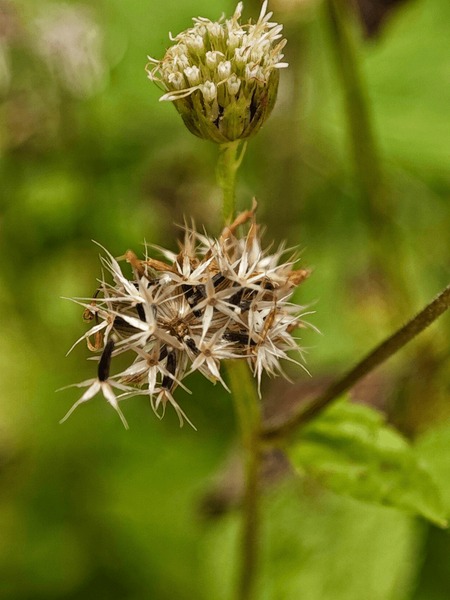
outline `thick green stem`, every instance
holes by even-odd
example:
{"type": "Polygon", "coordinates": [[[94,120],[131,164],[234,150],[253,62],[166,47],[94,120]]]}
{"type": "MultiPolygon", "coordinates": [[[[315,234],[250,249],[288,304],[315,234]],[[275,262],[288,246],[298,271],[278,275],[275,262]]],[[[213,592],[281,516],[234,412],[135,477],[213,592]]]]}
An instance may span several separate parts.
{"type": "Polygon", "coordinates": [[[216,169],[217,182],[222,190],[222,203],[223,219],[225,224],[230,224],[234,219],[236,208],[236,180],[237,172],[241,163],[245,150],[245,144],[242,149],[239,155],[238,153],[239,147],[241,143],[239,140],[220,145],[218,161],[216,169]]]}
{"type": "Polygon", "coordinates": [[[316,416],[332,402],[345,392],[351,388],[360,380],[402,348],[418,335],[446,311],[450,308],[450,284],[443,291],[409,322],[380,344],[353,368],[342,377],[330,385],[322,394],[315,398],[298,414],[280,425],[266,428],[262,433],[262,439],[273,441],[280,439],[288,435],[298,427],[308,422],[316,416]]]}
{"type": "Polygon", "coordinates": [[[260,521],[260,473],[261,451],[259,437],[261,422],[261,413],[259,400],[255,388],[253,377],[247,364],[243,361],[230,361],[227,365],[229,379],[237,416],[238,416],[241,433],[244,456],[245,478],[245,489],[242,508],[243,512],[243,523],[241,535],[241,558],[237,594],[237,600],[251,600],[255,597],[258,566],[260,521]]]}

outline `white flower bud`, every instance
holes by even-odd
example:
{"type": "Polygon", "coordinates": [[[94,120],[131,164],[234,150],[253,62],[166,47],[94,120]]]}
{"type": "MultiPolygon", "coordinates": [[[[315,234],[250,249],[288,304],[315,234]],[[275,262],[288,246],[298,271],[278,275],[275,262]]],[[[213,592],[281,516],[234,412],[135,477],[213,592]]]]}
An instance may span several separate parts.
{"type": "Polygon", "coordinates": [[[216,87],[214,83],[210,81],[206,81],[205,83],[200,86],[200,88],[203,94],[204,98],[206,102],[211,103],[215,100],[217,96],[217,92],[216,87]]]}
{"type": "Polygon", "coordinates": [[[201,79],[201,74],[200,70],[197,66],[193,65],[195,66],[185,68],[184,73],[188,81],[191,86],[196,86],[200,83],[201,79]]]}
{"type": "Polygon", "coordinates": [[[168,80],[172,85],[174,90],[180,90],[184,88],[185,86],[185,81],[184,77],[182,73],[178,71],[175,71],[168,75],[168,80]]]}
{"type": "Polygon", "coordinates": [[[215,23],[208,23],[207,25],[207,29],[211,40],[219,41],[223,36],[223,30],[221,26],[218,22],[213,22],[215,23]]]}
{"type": "Polygon", "coordinates": [[[179,43],[174,49],[176,48],[177,50],[176,54],[181,55],[186,55],[188,52],[188,48],[186,44],[184,43],[179,43]]]}
{"type": "Polygon", "coordinates": [[[241,43],[242,36],[241,36],[237,33],[230,31],[228,37],[227,41],[227,45],[230,51],[234,51],[241,43]]]}
{"type": "Polygon", "coordinates": [[[224,56],[221,52],[215,51],[207,51],[205,57],[205,62],[207,67],[211,70],[215,70],[216,67],[218,63],[219,58],[224,56]]]}
{"type": "Polygon", "coordinates": [[[250,53],[250,60],[255,63],[259,63],[263,60],[265,56],[270,55],[270,44],[267,40],[263,42],[255,44],[253,46],[250,53]]]}
{"type": "Polygon", "coordinates": [[[186,38],[186,43],[188,47],[191,52],[201,54],[204,50],[204,44],[203,37],[199,35],[192,35],[186,38]]]}
{"type": "Polygon", "coordinates": [[[245,67],[247,63],[248,57],[247,59],[248,53],[248,51],[246,47],[239,47],[235,49],[234,56],[234,61],[237,67],[241,69],[245,67]]]}
{"type": "Polygon", "coordinates": [[[235,96],[238,92],[240,88],[241,84],[241,80],[234,74],[232,74],[228,79],[226,82],[227,89],[229,94],[233,96],[235,96]]]}
{"type": "Polygon", "coordinates": [[[219,79],[227,79],[231,74],[231,62],[229,61],[224,61],[220,62],[217,68],[217,72],[219,77],[219,79]]]}
{"type": "Polygon", "coordinates": [[[264,81],[264,76],[261,68],[257,65],[250,63],[246,65],[245,70],[245,77],[247,81],[254,80],[260,81],[264,81]]]}

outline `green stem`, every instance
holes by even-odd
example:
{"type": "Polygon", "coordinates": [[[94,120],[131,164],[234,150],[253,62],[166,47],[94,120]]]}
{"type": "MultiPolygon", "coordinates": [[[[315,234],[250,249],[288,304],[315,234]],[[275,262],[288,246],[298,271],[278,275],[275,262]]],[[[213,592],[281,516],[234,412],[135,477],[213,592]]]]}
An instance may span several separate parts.
{"type": "Polygon", "coordinates": [[[242,161],[246,146],[243,146],[239,155],[238,152],[241,141],[237,140],[232,142],[221,144],[219,150],[219,154],[216,172],[217,180],[218,184],[222,190],[222,207],[224,223],[229,224],[233,221],[236,209],[236,180],[237,172],[242,161]]]}
{"type": "Polygon", "coordinates": [[[245,474],[245,489],[242,508],[243,512],[243,525],[241,535],[241,558],[237,596],[237,600],[250,600],[255,598],[258,564],[260,521],[260,473],[261,451],[259,437],[261,422],[261,412],[259,400],[255,389],[253,377],[247,364],[243,361],[230,361],[227,365],[229,379],[237,416],[239,420],[244,454],[245,474]]]}
{"type": "MultiPolygon", "coordinates": [[[[395,300],[391,304],[407,310],[414,292],[408,279],[398,268],[398,264],[404,262],[404,242],[397,229],[393,215],[394,208],[387,192],[382,163],[374,129],[367,90],[361,69],[350,7],[347,0],[326,0],[325,6],[327,11],[336,64],[345,98],[345,111],[355,170],[359,186],[365,223],[369,239],[369,262],[374,280],[379,283],[381,294],[388,289],[395,300]],[[397,261],[386,260],[385,248],[395,248],[397,261]]],[[[387,325],[391,325],[390,315],[386,314],[387,325]]]]}
{"type": "Polygon", "coordinates": [[[321,394],[314,399],[299,413],[280,425],[268,427],[262,432],[262,438],[267,441],[278,440],[288,435],[298,427],[310,421],[342,394],[351,388],[360,380],[402,348],[424,330],[440,316],[450,308],[450,284],[419,313],[405,325],[385,340],[373,350],[369,354],[342,377],[333,383],[321,394]]]}
{"type": "Polygon", "coordinates": [[[379,227],[384,225],[386,220],[385,212],[381,163],[376,142],[371,119],[367,94],[359,68],[357,53],[353,33],[350,27],[350,21],[347,7],[342,0],[327,0],[326,4],[330,25],[332,39],[335,49],[335,57],[345,94],[346,114],[356,170],[366,210],[368,223],[371,228],[371,233],[376,236],[379,232],[379,227]]]}
{"type": "MultiPolygon", "coordinates": [[[[234,404],[240,427],[244,457],[245,488],[242,507],[243,515],[237,600],[253,600],[255,595],[257,576],[259,548],[259,511],[260,489],[259,481],[260,461],[260,442],[259,437],[261,425],[260,403],[256,392],[252,375],[247,364],[237,360],[228,362],[227,367],[234,404]]],[[[236,177],[246,149],[246,142],[240,148],[241,142],[237,140],[220,146],[219,155],[216,172],[218,183],[222,190],[223,198],[223,217],[225,226],[231,224],[235,218],[236,206],[236,177]]]]}

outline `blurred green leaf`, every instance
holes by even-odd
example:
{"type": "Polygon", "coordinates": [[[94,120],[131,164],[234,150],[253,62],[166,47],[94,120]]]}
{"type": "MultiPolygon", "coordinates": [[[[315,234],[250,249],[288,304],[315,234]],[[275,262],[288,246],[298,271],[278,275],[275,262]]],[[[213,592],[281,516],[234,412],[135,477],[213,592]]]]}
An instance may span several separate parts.
{"type": "Polygon", "coordinates": [[[419,439],[416,445],[419,455],[436,481],[438,481],[446,512],[450,515],[450,423],[448,422],[439,427],[423,434],[419,439]]]}
{"type": "Polygon", "coordinates": [[[337,493],[349,495],[357,499],[398,508],[423,517],[442,527],[446,526],[446,514],[440,491],[429,470],[416,451],[397,431],[385,424],[381,414],[368,407],[342,401],[333,405],[318,418],[301,431],[287,451],[296,471],[313,476],[337,493]]]}
{"type": "MultiPolygon", "coordinates": [[[[262,539],[261,573],[257,596],[259,600],[377,600],[409,600],[420,556],[423,528],[411,518],[393,509],[355,501],[351,498],[337,495],[313,485],[311,480],[302,482],[290,481],[265,497],[262,539]]],[[[205,598],[217,600],[229,600],[233,595],[236,580],[237,546],[239,542],[239,515],[232,514],[216,523],[205,533],[203,549],[205,598]]]]}

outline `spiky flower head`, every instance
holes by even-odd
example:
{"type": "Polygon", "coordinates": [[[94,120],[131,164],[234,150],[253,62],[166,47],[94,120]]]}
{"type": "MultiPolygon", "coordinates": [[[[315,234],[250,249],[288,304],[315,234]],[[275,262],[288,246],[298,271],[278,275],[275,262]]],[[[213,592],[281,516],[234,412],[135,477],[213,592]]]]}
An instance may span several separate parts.
{"type": "Polygon", "coordinates": [[[185,228],[184,240],[178,253],[158,248],[163,260],[150,257],[140,260],[130,250],[122,257],[131,265],[132,277],[125,275],[116,259],[108,253],[101,258],[104,268],[112,277],[112,283],[102,279],[95,297],[86,302],[77,300],[85,309],[85,319],[94,324],[76,343],[86,339],[89,349],[100,353],[97,377],[77,385],[89,387],[67,414],[66,419],[78,405],[87,401],[100,391],[127,424],[119,407],[119,400],[138,394],[148,395],[153,409],[158,416],[162,416],[168,403],[174,407],[182,425],[183,419],[190,422],[174,398],[174,390],[179,386],[186,389],[183,381],[187,375],[197,371],[213,382],[219,382],[228,389],[220,371],[222,360],[247,360],[260,387],[263,372],[273,375],[281,373],[280,359],[294,360],[286,353],[300,350],[293,335],[294,330],[305,325],[301,319],[302,307],[290,302],[294,289],[309,275],[307,270],[295,269],[296,255],[284,260],[287,250],[282,246],[272,253],[262,248],[259,229],[252,210],[241,214],[216,240],[197,232],[193,226],[185,228]],[[129,362],[125,369],[116,374],[111,374],[111,362],[117,355],[126,355],[129,362]],[[247,234],[240,238],[235,230],[249,220],[247,234]],[[112,388],[118,389],[122,394],[117,397],[112,388]]]}
{"type": "Polygon", "coordinates": [[[283,26],[269,21],[273,12],[267,13],[267,0],[263,4],[257,23],[240,24],[243,3],[239,2],[231,19],[221,18],[217,23],[201,17],[193,19],[194,26],[173,38],[174,44],[169,48],[161,61],[149,57],[150,62],[147,66],[148,75],[151,80],[159,83],[166,92],[159,100],[173,102],[189,130],[199,137],[222,143],[248,138],[256,133],[272,111],[276,99],[279,77],[279,69],[288,66],[283,60],[282,51],[286,43],[281,34],[283,26]]]}

